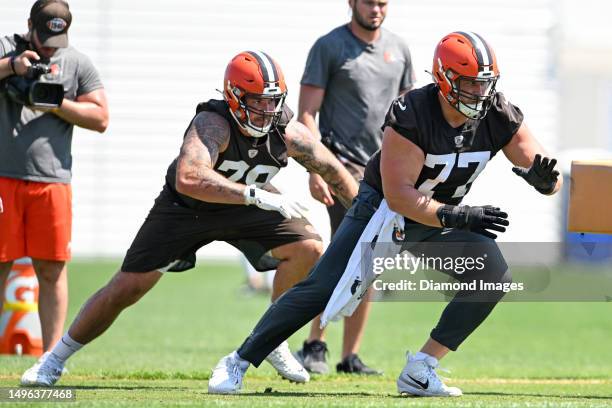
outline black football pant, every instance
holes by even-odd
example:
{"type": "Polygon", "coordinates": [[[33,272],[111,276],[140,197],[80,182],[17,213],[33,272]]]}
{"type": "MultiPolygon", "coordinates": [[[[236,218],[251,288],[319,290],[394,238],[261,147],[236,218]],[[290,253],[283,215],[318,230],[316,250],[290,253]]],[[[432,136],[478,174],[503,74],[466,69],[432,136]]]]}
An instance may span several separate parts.
{"type": "MultiPolygon", "coordinates": [[[[333,238],[328,248],[306,279],[287,291],[269,307],[252,332],[238,350],[240,356],[257,366],[281,343],[323,311],[344,271],[351,254],[368,222],[380,203],[381,197],[378,192],[362,181],[358,194],[333,238]]],[[[431,333],[432,338],[453,351],[481,324],[504,294],[503,292],[473,293],[460,290],[444,310],[438,323],[431,333]]],[[[419,242],[408,249],[418,255],[439,256],[440,245],[434,243],[455,242],[463,243],[478,242],[478,255],[483,249],[482,245],[486,246],[487,255],[486,267],[481,278],[489,282],[510,282],[510,275],[506,264],[495,242],[480,235],[470,232],[428,227],[418,224],[406,224],[406,241],[419,242]],[[434,244],[431,249],[426,243],[417,241],[426,241],[434,244]]],[[[454,254],[445,254],[445,256],[454,256],[461,253],[461,246],[452,245],[454,254]]],[[[469,245],[464,245],[464,251],[470,252],[469,245]]],[[[462,275],[457,275],[458,280],[464,279],[462,275]]],[[[453,271],[441,271],[450,274],[453,271]]]]}

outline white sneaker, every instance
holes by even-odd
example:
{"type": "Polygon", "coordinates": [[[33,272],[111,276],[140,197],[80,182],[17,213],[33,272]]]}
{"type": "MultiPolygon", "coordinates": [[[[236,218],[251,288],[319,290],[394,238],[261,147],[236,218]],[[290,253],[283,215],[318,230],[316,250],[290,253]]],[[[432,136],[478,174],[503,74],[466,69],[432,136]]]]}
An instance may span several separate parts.
{"type": "Polygon", "coordinates": [[[284,341],[266,357],[266,360],[276,369],[280,376],[290,381],[298,383],[304,383],[310,381],[310,375],[306,370],[296,359],[290,351],[288,343],[284,341]]]}
{"type": "Polygon", "coordinates": [[[64,369],[64,364],[59,361],[51,352],[45,352],[32,367],[25,371],[21,378],[21,386],[52,386],[58,381],[62,374],[64,369]]]}
{"type": "Polygon", "coordinates": [[[237,393],[241,390],[243,378],[250,364],[248,361],[242,360],[238,361],[239,355],[235,351],[230,354],[222,358],[214,369],[208,383],[208,392],[211,394],[233,394],[237,393]]]}
{"type": "Polygon", "coordinates": [[[456,387],[449,387],[444,384],[438,376],[435,370],[438,365],[438,361],[433,357],[429,356],[422,360],[414,360],[410,353],[407,353],[407,362],[397,381],[398,392],[401,394],[406,394],[430,397],[456,397],[462,395],[462,391],[456,387]]]}

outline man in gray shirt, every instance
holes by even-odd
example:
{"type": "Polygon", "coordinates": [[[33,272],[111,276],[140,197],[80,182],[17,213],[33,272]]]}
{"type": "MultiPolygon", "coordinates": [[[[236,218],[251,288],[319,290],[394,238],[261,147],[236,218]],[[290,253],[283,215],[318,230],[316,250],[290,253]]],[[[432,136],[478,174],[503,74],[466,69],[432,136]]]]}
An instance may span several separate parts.
{"type": "MultiPolygon", "coordinates": [[[[397,96],[413,87],[414,75],[410,53],[407,45],[400,37],[381,27],[387,12],[388,0],[349,0],[352,11],[352,17],[349,23],[336,28],[316,41],[309,53],[301,83],[298,120],[306,125],[314,135],[320,135],[322,141],[337,157],[357,180],[361,179],[368,159],[380,148],[382,139],[382,126],[388,107],[397,96]],[[319,112],[319,124],[314,120],[319,112]]],[[[369,302],[362,302],[353,315],[345,320],[342,357],[342,361],[336,367],[338,372],[373,374],[378,372],[364,365],[357,355],[369,310],[369,302]]],[[[323,373],[328,371],[325,355],[328,349],[317,317],[311,327],[309,338],[297,354],[307,369],[313,372],[323,373]]],[[[333,235],[347,211],[333,197],[326,183],[317,175],[311,173],[309,183],[312,196],[327,206],[333,235]]]]}
{"type": "MultiPolygon", "coordinates": [[[[70,249],[72,214],[71,191],[71,142],[74,125],[104,133],[108,123],[108,111],[105,93],[97,71],[87,57],[68,45],[68,32],[72,19],[68,4],[61,0],[37,0],[31,8],[27,34],[0,37],[0,288],[2,288],[14,261],[26,256],[31,258],[39,283],[39,312],[42,330],[43,348],[45,352],[61,338],[67,309],[67,275],[65,264],[71,258],[70,249]],[[35,63],[45,63],[50,69],[49,77],[63,86],[63,99],[58,106],[32,104],[31,100],[20,93],[6,91],[8,84],[22,83],[35,63]]],[[[62,96],[60,87],[57,95],[62,96]]]]}

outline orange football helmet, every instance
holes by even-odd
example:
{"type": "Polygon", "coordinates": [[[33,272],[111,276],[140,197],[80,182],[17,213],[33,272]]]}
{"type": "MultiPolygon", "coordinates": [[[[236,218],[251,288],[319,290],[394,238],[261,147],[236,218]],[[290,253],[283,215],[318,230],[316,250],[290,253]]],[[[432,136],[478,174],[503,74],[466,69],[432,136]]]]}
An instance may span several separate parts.
{"type": "Polygon", "coordinates": [[[494,51],[481,36],[472,32],[457,32],[449,33],[438,43],[434,55],[432,73],[441,93],[450,105],[468,118],[477,120],[483,118],[491,105],[495,92],[495,86],[499,76],[499,71],[494,51]]]}
{"type": "Polygon", "coordinates": [[[259,51],[248,51],[240,53],[233,58],[228,65],[225,72],[223,91],[224,99],[228,103],[231,114],[242,131],[249,136],[258,138],[266,135],[276,126],[281,116],[287,92],[287,88],[281,68],[273,59],[263,52],[259,51]]]}

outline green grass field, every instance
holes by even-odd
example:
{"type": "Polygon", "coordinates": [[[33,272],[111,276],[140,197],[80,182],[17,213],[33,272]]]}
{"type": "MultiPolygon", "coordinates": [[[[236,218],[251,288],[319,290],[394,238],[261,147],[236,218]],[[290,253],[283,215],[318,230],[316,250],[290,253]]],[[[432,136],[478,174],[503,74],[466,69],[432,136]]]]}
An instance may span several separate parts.
{"type": "MultiPolygon", "coordinates": [[[[319,376],[303,386],[282,381],[266,362],[258,369],[251,368],[246,376],[244,392],[239,396],[209,396],[206,391],[208,375],[218,359],[239,345],[266,308],[269,300],[264,296],[250,296],[240,290],[244,278],[240,266],[232,264],[202,264],[195,271],[167,276],[140,302],[125,312],[107,333],[77,354],[67,363],[70,374],[63,377],[58,385],[77,388],[76,403],[65,404],[70,407],[211,406],[377,406],[508,407],[593,407],[612,406],[612,303],[502,303],[459,351],[443,359],[442,366],[453,371],[447,383],[463,388],[465,396],[455,399],[401,398],[396,393],[395,380],[404,363],[406,349],[417,350],[426,338],[445,304],[438,303],[376,302],[373,308],[361,354],[366,362],[385,371],[385,375],[378,378],[357,378],[341,375],[319,376]]],[[[69,322],[73,319],[81,304],[113,274],[119,262],[77,262],[70,265],[70,299],[69,322]]],[[[0,387],[15,386],[23,370],[33,363],[33,358],[1,356],[0,361],[0,387]]],[[[334,365],[339,359],[342,325],[335,324],[328,332],[329,362],[334,365]]],[[[305,338],[307,330],[303,329],[289,340],[295,350],[305,338]]],[[[59,406],[60,404],[22,403],[16,406],[59,406]]]]}

